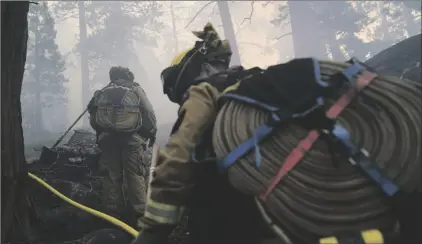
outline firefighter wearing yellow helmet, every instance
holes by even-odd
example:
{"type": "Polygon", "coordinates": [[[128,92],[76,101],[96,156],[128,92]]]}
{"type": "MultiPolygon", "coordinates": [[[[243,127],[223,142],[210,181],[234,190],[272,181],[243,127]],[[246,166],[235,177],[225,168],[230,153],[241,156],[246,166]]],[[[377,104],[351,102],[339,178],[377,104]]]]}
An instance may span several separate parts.
{"type": "Polygon", "coordinates": [[[252,198],[244,196],[232,188],[218,173],[214,163],[204,163],[202,159],[212,155],[208,146],[203,147],[203,138],[212,127],[217,114],[217,99],[228,86],[235,84],[227,81],[226,76],[243,69],[239,67],[228,69],[231,56],[230,46],[228,40],[221,40],[211,24],[207,24],[202,31],[192,33],[202,40],[196,42],[193,48],[187,50],[176,56],[169,67],[162,71],[161,76],[164,92],[171,101],[180,105],[178,117],[167,145],[157,152],[155,164],[155,170],[150,184],[144,217],[139,222],[142,231],[133,244],[157,244],[166,243],[167,237],[176,225],[180,223],[181,217],[189,209],[188,226],[193,243],[225,243],[229,240],[235,243],[255,243],[257,232],[262,233],[261,229],[256,227],[262,223],[257,223],[259,218],[252,198]],[[210,82],[211,77],[217,77],[216,82],[210,82]],[[204,150],[198,148],[208,148],[204,150]]]}
{"type": "Polygon", "coordinates": [[[163,70],[161,74],[161,78],[163,85],[164,92],[172,102],[177,103],[181,105],[183,102],[183,97],[189,87],[199,84],[198,78],[202,77],[206,77],[212,74],[226,70],[229,66],[231,55],[231,50],[229,42],[226,40],[221,40],[211,24],[207,24],[202,31],[194,31],[193,34],[202,40],[201,41],[197,41],[193,47],[182,52],[174,57],[169,67],[163,70]]]}

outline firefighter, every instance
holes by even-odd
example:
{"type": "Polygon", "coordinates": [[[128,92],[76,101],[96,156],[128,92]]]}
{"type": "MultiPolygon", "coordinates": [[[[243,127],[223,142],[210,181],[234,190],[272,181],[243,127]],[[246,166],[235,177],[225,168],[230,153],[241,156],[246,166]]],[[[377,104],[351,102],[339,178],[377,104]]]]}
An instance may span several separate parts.
{"type": "Polygon", "coordinates": [[[156,127],[156,120],[154,111],[144,91],[134,80],[134,75],[128,68],[117,66],[111,68],[109,72],[110,79],[110,83],[102,89],[95,92],[93,98],[89,104],[90,122],[91,126],[96,130],[99,146],[102,151],[99,161],[100,166],[106,170],[107,174],[103,177],[102,184],[103,189],[102,194],[102,202],[107,213],[117,217],[121,214],[120,209],[123,202],[123,194],[122,190],[123,178],[123,170],[127,179],[128,189],[128,199],[133,211],[138,218],[144,214],[146,189],[146,178],[150,163],[146,156],[150,147],[150,142],[155,141],[156,127]]]}
{"type": "Polygon", "coordinates": [[[209,134],[218,111],[216,102],[224,89],[233,84],[226,79],[231,73],[236,74],[242,67],[229,68],[231,53],[229,42],[225,40],[221,40],[211,24],[207,24],[202,31],[192,33],[202,40],[196,42],[194,47],[182,53],[174,58],[170,66],[162,72],[161,76],[165,93],[171,101],[180,105],[176,122],[167,145],[158,151],[155,171],[150,185],[144,218],[139,219],[143,230],[133,244],[157,244],[166,242],[167,237],[176,225],[180,223],[181,218],[189,208],[188,225],[193,243],[256,243],[262,232],[260,218],[253,201],[253,197],[243,195],[230,186],[226,178],[219,174],[215,163],[202,160],[213,155],[209,134]]]}

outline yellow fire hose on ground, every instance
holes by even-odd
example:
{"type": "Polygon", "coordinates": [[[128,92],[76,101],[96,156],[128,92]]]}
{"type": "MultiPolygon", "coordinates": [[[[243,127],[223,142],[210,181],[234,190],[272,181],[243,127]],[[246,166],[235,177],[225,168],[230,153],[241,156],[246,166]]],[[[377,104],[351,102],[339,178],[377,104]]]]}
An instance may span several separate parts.
{"type": "Polygon", "coordinates": [[[137,231],[125,223],[113,217],[101,212],[83,205],[77,202],[76,202],[62,194],[50,185],[38,177],[33,174],[28,172],[28,176],[36,181],[53,193],[55,195],[66,202],[75,207],[92,215],[102,219],[122,229],[131,235],[135,238],[137,237],[138,233],[137,231]]]}

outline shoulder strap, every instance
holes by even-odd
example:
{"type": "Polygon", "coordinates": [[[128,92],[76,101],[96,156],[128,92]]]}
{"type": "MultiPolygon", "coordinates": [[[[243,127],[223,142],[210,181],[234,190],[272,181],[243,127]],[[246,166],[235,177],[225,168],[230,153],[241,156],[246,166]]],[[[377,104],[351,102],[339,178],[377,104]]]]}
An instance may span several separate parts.
{"type": "MultiPolygon", "coordinates": [[[[135,93],[139,101],[141,98],[137,91],[136,93],[136,88],[140,87],[138,83],[132,82],[128,82],[124,80],[118,80],[120,81],[111,82],[100,90],[98,90],[98,93],[105,93],[106,88],[107,89],[121,89],[126,90],[124,94],[122,95],[124,96],[130,91],[135,93]]],[[[110,102],[104,102],[98,103],[97,101],[96,105],[101,106],[126,107],[124,108],[142,108],[141,104],[133,105],[121,105],[110,102]]]]}
{"type": "Polygon", "coordinates": [[[212,76],[202,80],[203,82],[207,82],[216,87],[219,91],[223,93],[226,92],[227,88],[235,86],[238,82],[250,76],[256,75],[257,74],[262,73],[263,70],[258,67],[256,67],[246,70],[241,66],[235,66],[225,71],[215,74],[212,76]]]}

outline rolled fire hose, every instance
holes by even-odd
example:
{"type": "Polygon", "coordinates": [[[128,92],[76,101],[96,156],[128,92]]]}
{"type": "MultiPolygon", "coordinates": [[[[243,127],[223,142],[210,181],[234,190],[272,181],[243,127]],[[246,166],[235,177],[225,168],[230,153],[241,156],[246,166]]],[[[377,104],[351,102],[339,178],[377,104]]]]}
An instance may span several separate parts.
{"type": "MultiPolygon", "coordinates": [[[[286,241],[285,234],[295,243],[316,243],[319,238],[344,231],[358,231],[375,228],[394,228],[397,220],[394,216],[391,203],[375,183],[370,180],[344,158],[339,155],[332,156],[325,141],[319,140],[295,168],[283,179],[269,196],[267,202],[260,204],[282,232],[279,236],[286,241]]],[[[349,131],[352,141],[367,150],[378,167],[402,189],[409,191],[421,189],[420,163],[421,159],[420,147],[422,138],[421,131],[421,85],[410,81],[406,82],[394,77],[379,76],[369,85],[358,96],[342,113],[339,118],[339,123],[349,131]]],[[[298,145],[300,140],[306,137],[308,131],[293,123],[289,123],[283,128],[279,128],[267,139],[260,143],[261,160],[259,169],[255,165],[255,157],[253,150],[228,169],[228,177],[231,184],[245,194],[257,196],[265,190],[289,153],[298,145]]],[[[255,129],[269,118],[268,113],[236,101],[228,101],[223,106],[216,119],[213,134],[213,146],[218,159],[222,159],[244,141],[252,137],[255,129]]],[[[343,71],[349,64],[324,61],[320,61],[322,79],[327,82],[332,74],[343,71]]],[[[334,99],[329,98],[327,102],[332,104],[334,99]]]]}
{"type": "Polygon", "coordinates": [[[44,187],[50,191],[55,195],[66,202],[75,207],[81,210],[90,214],[106,221],[122,229],[131,235],[135,238],[137,237],[138,233],[137,231],[125,223],[111,216],[94,209],[88,207],[72,200],[61,193],[54,188],[50,185],[38,177],[31,173],[28,173],[28,176],[33,179],[39,183],[44,187]]]}

